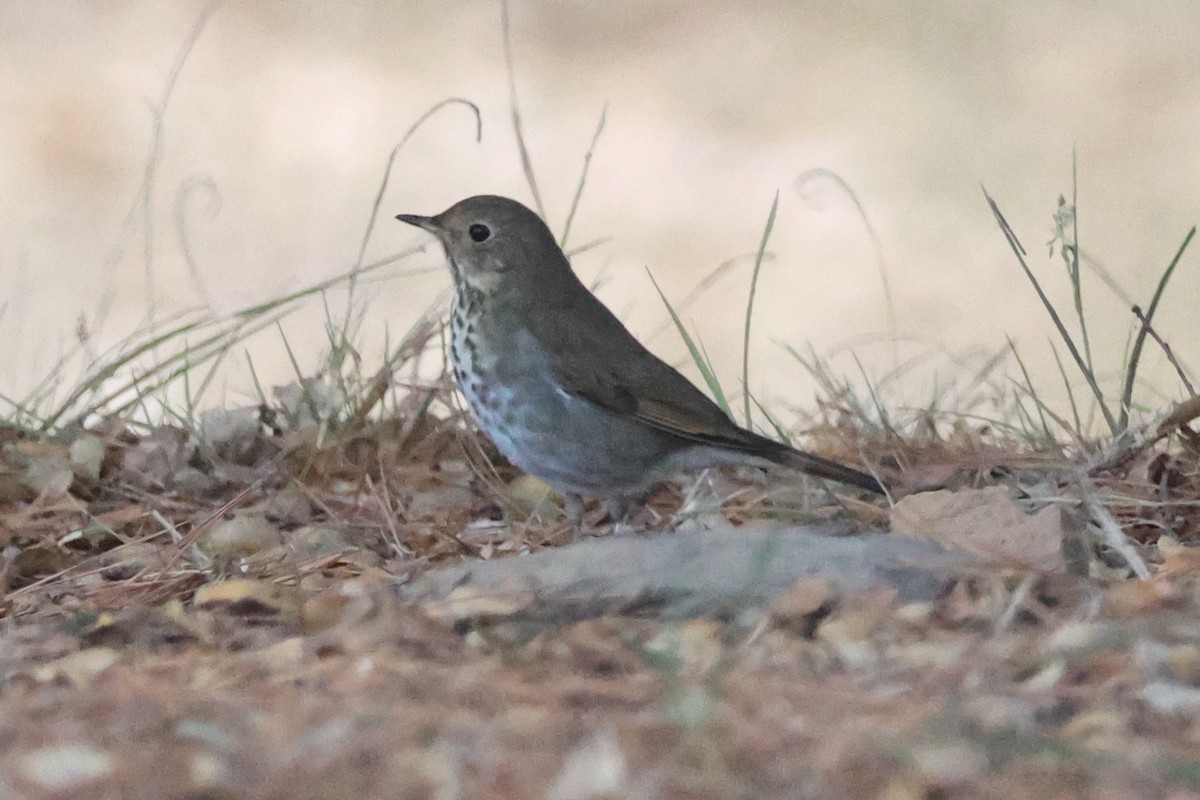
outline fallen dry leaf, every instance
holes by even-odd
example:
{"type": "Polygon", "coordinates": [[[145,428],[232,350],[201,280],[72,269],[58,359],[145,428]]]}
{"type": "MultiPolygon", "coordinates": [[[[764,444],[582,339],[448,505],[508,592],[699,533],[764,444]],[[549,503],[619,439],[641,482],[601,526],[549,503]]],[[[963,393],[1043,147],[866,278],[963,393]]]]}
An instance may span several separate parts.
{"type": "Polygon", "coordinates": [[[228,606],[241,614],[243,610],[259,614],[265,612],[298,617],[304,600],[302,592],[294,587],[263,581],[236,578],[202,587],[195,592],[194,604],[198,607],[228,606]]]}
{"type": "Polygon", "coordinates": [[[984,489],[954,492],[944,490],[910,495],[899,500],[892,511],[892,531],[913,538],[932,540],[946,547],[967,552],[1001,564],[1046,572],[1063,572],[1066,566],[1061,551],[1064,534],[1062,508],[1050,505],[1031,515],[1020,507],[1003,487],[989,487],[984,489]]]}
{"type": "Polygon", "coordinates": [[[117,662],[119,655],[115,649],[108,647],[92,647],[71,653],[38,668],[34,673],[34,678],[44,683],[62,679],[77,688],[86,688],[94,678],[117,662]]]}

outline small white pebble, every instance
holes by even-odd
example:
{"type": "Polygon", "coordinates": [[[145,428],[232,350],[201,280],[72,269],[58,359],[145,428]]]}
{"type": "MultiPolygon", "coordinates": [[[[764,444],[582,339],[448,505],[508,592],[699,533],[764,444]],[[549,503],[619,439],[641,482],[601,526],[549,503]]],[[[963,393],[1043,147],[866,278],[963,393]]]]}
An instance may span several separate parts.
{"type": "Polygon", "coordinates": [[[618,741],[612,731],[602,731],[586,739],[570,753],[547,793],[548,800],[583,800],[620,794],[628,783],[628,768],[618,741]]]}
{"type": "Polygon", "coordinates": [[[1156,681],[1147,684],[1142,690],[1141,695],[1143,700],[1152,708],[1159,713],[1170,714],[1193,712],[1200,708],[1200,688],[1185,685],[1167,681],[1156,681]]]}
{"type": "Polygon", "coordinates": [[[29,780],[47,789],[61,791],[72,789],[107,776],[114,770],[113,759],[105,753],[85,745],[73,745],[68,744],[48,747],[30,752],[18,759],[18,770],[29,780]]]}

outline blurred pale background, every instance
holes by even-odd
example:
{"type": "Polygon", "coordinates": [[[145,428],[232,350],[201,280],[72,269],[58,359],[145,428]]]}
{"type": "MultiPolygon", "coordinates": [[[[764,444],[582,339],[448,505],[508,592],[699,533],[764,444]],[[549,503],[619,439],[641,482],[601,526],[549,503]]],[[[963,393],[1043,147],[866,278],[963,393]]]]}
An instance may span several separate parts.
{"type": "MultiPolygon", "coordinates": [[[[777,189],[781,207],[760,284],[750,387],[772,407],[813,406],[812,382],[777,343],[811,344],[851,374],[850,345],[874,376],[921,352],[991,353],[1012,336],[1048,392],[1059,390],[1048,340],[1054,332],[981,199],[981,182],[1000,203],[1064,312],[1069,298],[1062,262],[1046,257],[1057,196],[1070,191],[1072,148],[1078,150],[1081,245],[1142,304],[1200,210],[1200,5],[1188,2],[888,2],[845,4],[681,0],[627,3],[514,0],[510,11],[519,96],[532,158],[552,228],[561,231],[593,130],[606,102],[609,111],[571,238],[574,245],[609,237],[575,259],[575,267],[643,338],[667,320],[645,268],[677,302],[718,264],[755,250],[777,189]],[[828,169],[852,185],[878,234],[894,300],[896,347],[874,248],[853,203],[830,181],[815,181],[802,199],[792,188],[798,174],[828,169]]],[[[384,257],[425,240],[390,217],[399,212],[434,213],[470,193],[502,193],[529,202],[509,118],[499,5],[483,1],[227,2],[216,9],[183,67],[163,119],[162,149],[152,196],[153,237],[148,260],[144,228],[125,229],[153,143],[153,114],[174,61],[204,4],[184,0],[62,3],[3,0],[0,9],[0,273],[5,280],[0,391],[18,398],[75,340],[81,320],[98,348],[122,339],[154,308],[157,319],[203,301],[231,311],[339,274],[353,265],[389,151],[422,112],[450,95],[470,98],[484,113],[481,145],[464,108],[447,108],[418,133],[398,157],[366,260],[384,257]],[[179,189],[198,179],[212,180],[221,198],[213,216],[196,195],[185,213],[198,282],[186,267],[176,223],[179,189]],[[112,309],[96,327],[103,297],[112,309]]],[[[449,282],[443,270],[404,274],[441,263],[433,247],[397,265],[390,281],[372,284],[365,348],[406,329],[449,282]]],[[[684,312],[731,389],[737,393],[748,262],[728,274],[684,312]]],[[[1200,252],[1185,257],[1156,324],[1186,363],[1199,364],[1200,252]]],[[[1111,378],[1132,324],[1126,306],[1089,273],[1085,298],[1095,318],[1094,351],[1111,378]]],[[[324,341],[322,308],[316,303],[282,323],[304,366],[315,366],[324,341]]],[[[907,367],[899,394],[918,404],[956,368],[935,357],[907,367]]],[[[264,383],[287,382],[293,374],[276,331],[248,345],[264,383]]],[[[253,403],[252,383],[243,360],[233,359],[207,402],[253,403]]],[[[1155,347],[1147,349],[1146,378],[1169,399],[1182,391],[1155,347]]],[[[680,361],[684,347],[669,329],[650,341],[660,354],[680,361]]]]}

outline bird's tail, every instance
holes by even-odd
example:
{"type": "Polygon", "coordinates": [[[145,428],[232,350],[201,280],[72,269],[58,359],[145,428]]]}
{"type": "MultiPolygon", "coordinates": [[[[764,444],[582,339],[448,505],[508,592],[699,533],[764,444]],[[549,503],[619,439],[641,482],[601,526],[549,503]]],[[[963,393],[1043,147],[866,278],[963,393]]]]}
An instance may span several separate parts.
{"type": "Polygon", "coordinates": [[[769,439],[755,435],[761,453],[770,460],[782,466],[821,478],[832,480],[858,487],[877,494],[886,494],[887,490],[881,482],[872,475],[815,455],[799,450],[769,439]]]}

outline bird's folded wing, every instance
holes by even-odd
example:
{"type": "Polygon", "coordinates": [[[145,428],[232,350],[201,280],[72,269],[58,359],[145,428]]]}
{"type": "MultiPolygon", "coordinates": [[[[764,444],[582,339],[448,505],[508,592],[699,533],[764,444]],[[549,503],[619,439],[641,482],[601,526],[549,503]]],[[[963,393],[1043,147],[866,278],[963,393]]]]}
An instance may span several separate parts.
{"type": "Polygon", "coordinates": [[[554,372],[560,386],[570,394],[583,398],[615,414],[636,419],[656,429],[691,440],[737,447],[744,434],[717,405],[676,370],[649,352],[612,315],[606,315],[601,325],[581,326],[573,323],[565,312],[551,310],[539,315],[532,332],[542,343],[553,342],[556,352],[565,356],[554,360],[554,372]]]}

